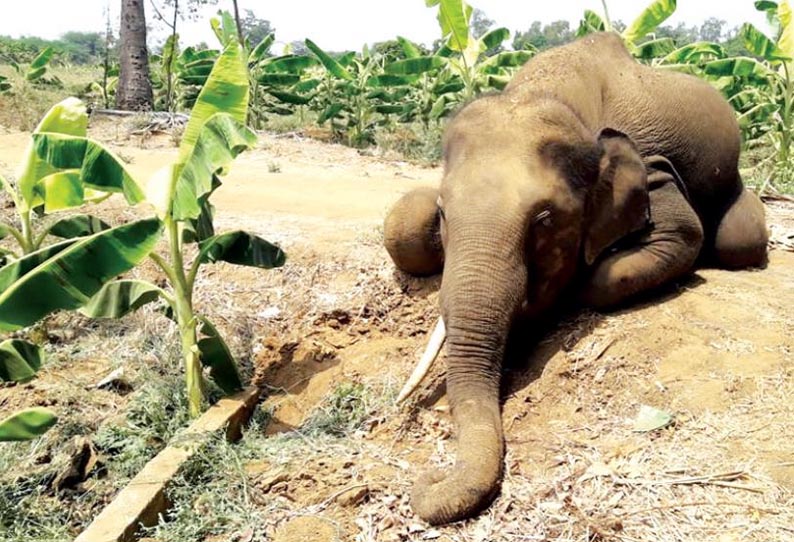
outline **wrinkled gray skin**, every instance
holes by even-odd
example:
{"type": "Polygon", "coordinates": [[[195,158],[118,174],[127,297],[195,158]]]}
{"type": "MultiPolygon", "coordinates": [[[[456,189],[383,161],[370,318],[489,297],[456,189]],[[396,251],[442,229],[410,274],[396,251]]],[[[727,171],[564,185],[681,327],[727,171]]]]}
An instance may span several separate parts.
{"type": "Polygon", "coordinates": [[[763,207],[758,198],[744,189],[737,168],[740,137],[732,108],[707,84],[687,75],[640,66],[630,57],[617,35],[599,33],[538,55],[525,66],[501,94],[478,99],[464,107],[447,126],[444,138],[444,173],[440,189],[422,189],[405,195],[385,219],[385,245],[399,269],[419,276],[443,272],[439,309],[447,325],[448,394],[459,437],[457,463],[449,473],[431,472],[417,480],[411,501],[417,514],[434,525],[468,518],[487,506],[499,489],[504,447],[499,401],[501,369],[508,333],[518,315],[538,322],[562,296],[578,295],[583,302],[597,308],[610,307],[687,274],[702,260],[728,269],[765,264],[767,234],[763,207]]]}

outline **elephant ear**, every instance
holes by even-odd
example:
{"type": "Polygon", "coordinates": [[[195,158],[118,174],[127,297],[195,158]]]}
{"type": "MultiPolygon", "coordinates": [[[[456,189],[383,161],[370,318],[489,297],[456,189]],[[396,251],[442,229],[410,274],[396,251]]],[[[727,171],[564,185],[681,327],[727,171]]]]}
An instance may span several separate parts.
{"type": "Polygon", "coordinates": [[[584,245],[584,256],[587,266],[592,265],[602,252],[621,239],[646,227],[650,220],[650,211],[646,168],[636,146],[628,136],[616,130],[606,128],[599,133],[598,140],[602,153],[599,166],[599,177],[590,189],[587,203],[584,245]]]}

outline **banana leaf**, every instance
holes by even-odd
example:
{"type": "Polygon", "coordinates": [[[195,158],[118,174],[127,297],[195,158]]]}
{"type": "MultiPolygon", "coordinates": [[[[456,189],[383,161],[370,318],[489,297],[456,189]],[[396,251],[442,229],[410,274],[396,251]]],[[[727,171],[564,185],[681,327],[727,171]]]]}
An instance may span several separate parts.
{"type": "Polygon", "coordinates": [[[86,316],[93,318],[104,319],[110,318],[118,319],[134,311],[147,304],[155,302],[161,298],[165,299],[164,290],[148,282],[137,280],[117,280],[104,285],[101,290],[90,299],[79,311],[86,316]]]}
{"type": "Polygon", "coordinates": [[[375,105],[374,110],[378,113],[386,115],[402,113],[405,107],[404,105],[384,104],[380,105],[375,105]]]}
{"type": "Polygon", "coordinates": [[[671,52],[661,60],[662,63],[672,64],[698,62],[706,58],[719,59],[727,57],[725,50],[721,45],[711,42],[696,42],[679,48],[671,52]]]}
{"type": "Polygon", "coordinates": [[[38,133],[33,135],[36,153],[45,162],[56,169],[79,169],[81,182],[87,187],[104,192],[122,193],[129,204],[136,204],[144,199],[144,193],[122,164],[120,159],[98,142],[87,138],[54,133],[38,133]]]}
{"type": "Polygon", "coordinates": [[[39,68],[31,69],[26,73],[25,78],[28,81],[33,82],[37,81],[42,78],[45,74],[47,69],[46,67],[41,67],[39,68]]]}
{"type": "Polygon", "coordinates": [[[101,289],[104,283],[135,266],[152,251],[161,234],[161,222],[156,219],[146,219],[104,231],[76,241],[65,241],[70,245],[58,251],[54,256],[42,261],[40,251],[35,252],[1,269],[0,276],[0,330],[13,331],[31,325],[47,314],[59,309],[75,309],[83,305],[101,289]],[[33,267],[29,261],[40,262],[33,267]],[[25,268],[30,269],[23,274],[19,272],[25,268]]]}
{"type": "Polygon", "coordinates": [[[57,417],[51,410],[41,407],[34,407],[13,414],[5,419],[0,421],[0,442],[31,440],[43,434],[57,422],[57,417]]]}
{"type": "Polygon", "coordinates": [[[442,33],[442,38],[447,39],[447,46],[454,51],[461,53],[465,51],[469,44],[469,23],[472,11],[472,8],[466,4],[463,0],[426,0],[426,7],[439,6],[438,19],[442,33]]]}
{"type": "Polygon", "coordinates": [[[38,346],[19,339],[10,339],[0,343],[0,381],[23,383],[28,381],[33,378],[40,368],[44,354],[42,349],[38,346]]]}
{"type": "Polygon", "coordinates": [[[750,23],[745,23],[740,30],[740,34],[743,40],[745,46],[749,52],[770,62],[791,60],[784,51],[779,48],[778,45],[750,23]]]}
{"type": "Polygon", "coordinates": [[[260,84],[270,86],[276,86],[281,87],[294,85],[300,82],[301,78],[300,75],[287,73],[264,73],[257,78],[257,80],[260,84]]]}
{"type": "Polygon", "coordinates": [[[659,38],[661,39],[650,40],[642,44],[637,46],[634,52],[634,56],[642,60],[651,60],[666,56],[676,49],[675,41],[671,38],[659,38]]]}
{"type": "Polygon", "coordinates": [[[51,174],[46,176],[39,181],[36,186],[36,192],[40,196],[44,203],[44,212],[48,213],[80,206],[85,203],[85,193],[79,169],[72,169],[51,174]]]}
{"type": "Polygon", "coordinates": [[[299,55],[286,55],[269,59],[260,64],[261,69],[268,73],[283,73],[298,74],[309,68],[317,65],[318,61],[312,57],[299,55]]]}
{"type": "Polygon", "coordinates": [[[237,265],[266,269],[270,269],[283,266],[287,258],[281,248],[267,241],[247,232],[241,231],[233,231],[224,233],[208,239],[200,243],[199,260],[204,263],[212,263],[223,261],[237,265]]]}
{"type": "Polygon", "coordinates": [[[384,73],[392,75],[418,75],[444,67],[448,62],[446,58],[433,55],[431,56],[421,56],[393,62],[384,67],[384,73]]]}
{"type": "Polygon", "coordinates": [[[366,86],[372,88],[406,86],[413,84],[418,80],[417,76],[396,75],[386,74],[382,74],[380,75],[371,77],[367,79],[366,86]]]}
{"type": "Polygon", "coordinates": [[[197,344],[200,354],[201,364],[209,368],[209,376],[227,395],[240,390],[243,386],[235,361],[227,345],[211,322],[203,317],[199,317],[200,325],[199,332],[201,337],[197,344]]]}
{"type": "Polygon", "coordinates": [[[422,54],[418,46],[409,40],[398,35],[397,39],[399,43],[406,58],[415,58],[421,56],[422,54]]]}
{"type": "Polygon", "coordinates": [[[49,228],[48,233],[54,236],[66,239],[70,239],[87,236],[109,229],[111,227],[99,218],[89,215],[78,215],[61,219],[56,222],[49,228]]]}
{"type": "Polygon", "coordinates": [[[606,30],[606,25],[604,20],[598,14],[591,10],[585,10],[583,18],[580,23],[576,33],[576,37],[581,37],[594,32],[602,32],[606,30]]]}
{"type": "Polygon", "coordinates": [[[291,90],[296,93],[301,94],[307,93],[313,91],[322,84],[322,79],[309,79],[300,82],[293,86],[291,90]]]}
{"type": "Polygon", "coordinates": [[[48,46],[37,55],[31,63],[30,66],[31,70],[45,67],[51,60],[53,56],[54,52],[53,48],[48,46]]]}
{"type": "Polygon", "coordinates": [[[794,57],[794,24],[791,6],[785,0],[779,3],[778,8],[777,15],[780,27],[779,32],[780,32],[777,46],[787,58],[789,63],[794,57]]]}
{"type": "Polygon", "coordinates": [[[256,142],[256,134],[235,118],[225,113],[217,113],[204,124],[191,152],[183,163],[174,168],[172,175],[176,175],[176,181],[169,195],[171,206],[171,216],[176,220],[197,219],[202,211],[199,200],[203,196],[211,192],[213,188],[214,176],[233,161],[235,157],[245,150],[253,147],[256,142]]]}
{"type": "MultiPolygon", "coordinates": [[[[33,132],[34,136],[40,133],[47,133],[62,134],[77,137],[86,137],[88,118],[84,104],[76,98],[67,98],[51,108],[33,132]]],[[[40,158],[35,150],[35,144],[33,139],[25,152],[21,168],[17,174],[17,184],[21,196],[20,211],[30,210],[43,204],[36,190],[37,183],[46,176],[57,172],[56,168],[40,158]]]]}
{"type": "Polygon", "coordinates": [[[320,126],[330,119],[334,118],[344,109],[344,105],[340,103],[334,103],[327,106],[319,116],[317,121],[320,126]]]}
{"type": "Polygon", "coordinates": [[[314,94],[306,95],[300,95],[292,93],[278,91],[270,88],[267,92],[282,102],[293,105],[306,105],[310,103],[315,96],[314,94]]]}
{"type": "Polygon", "coordinates": [[[488,32],[480,38],[481,46],[481,50],[484,52],[498,47],[510,37],[510,31],[506,28],[501,27],[488,32]]]}
{"type": "Polygon", "coordinates": [[[483,68],[494,67],[503,68],[523,66],[526,62],[534,56],[534,53],[527,51],[509,51],[505,52],[499,53],[485,60],[480,66],[483,68]]]}
{"type": "Polygon", "coordinates": [[[261,62],[268,53],[270,48],[275,41],[275,37],[274,33],[270,33],[265,38],[261,40],[251,52],[248,57],[249,64],[261,62]]]}
{"type": "Polygon", "coordinates": [[[340,79],[353,81],[354,76],[346,70],[343,64],[334,59],[326,53],[310,39],[306,39],[305,44],[318,58],[319,60],[328,71],[336,77],[340,79]]]}
{"type": "Polygon", "coordinates": [[[234,43],[238,43],[237,27],[234,19],[228,11],[223,11],[219,13],[220,18],[214,17],[210,19],[210,23],[211,27],[222,47],[226,47],[234,43]]]}
{"type": "Polygon", "coordinates": [[[178,163],[184,163],[192,155],[204,125],[210,118],[219,113],[223,113],[242,123],[246,122],[249,96],[249,90],[248,71],[242,55],[243,50],[235,38],[224,50],[216,62],[194,105],[179,148],[178,163]]]}
{"type": "Polygon", "coordinates": [[[728,76],[745,78],[755,82],[766,83],[768,78],[777,75],[762,63],[753,58],[747,57],[733,57],[731,58],[717,60],[706,63],[703,67],[704,73],[710,76],[728,76]]]}
{"type": "Polygon", "coordinates": [[[623,37],[626,42],[631,45],[635,44],[648,34],[652,32],[675,12],[677,5],[676,0],[655,0],[652,4],[647,7],[640,15],[623,33],[623,37]]]}

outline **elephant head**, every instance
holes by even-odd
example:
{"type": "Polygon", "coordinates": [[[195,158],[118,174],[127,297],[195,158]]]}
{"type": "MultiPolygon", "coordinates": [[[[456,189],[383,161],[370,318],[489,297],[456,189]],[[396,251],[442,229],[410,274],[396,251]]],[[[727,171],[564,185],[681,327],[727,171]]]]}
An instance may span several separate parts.
{"type": "Polygon", "coordinates": [[[449,122],[444,135],[444,173],[440,189],[411,192],[398,202],[385,224],[385,245],[398,266],[417,275],[443,271],[439,304],[447,335],[447,390],[459,441],[456,465],[449,473],[431,472],[417,480],[411,501],[416,512],[431,524],[446,523],[469,517],[486,507],[499,489],[504,448],[499,399],[501,370],[508,334],[517,315],[538,319],[560,297],[583,265],[591,264],[616,241],[648,225],[649,211],[646,168],[634,144],[625,134],[606,128],[593,133],[573,110],[558,101],[539,99],[531,105],[513,105],[506,96],[488,96],[468,104],[449,122]]]}

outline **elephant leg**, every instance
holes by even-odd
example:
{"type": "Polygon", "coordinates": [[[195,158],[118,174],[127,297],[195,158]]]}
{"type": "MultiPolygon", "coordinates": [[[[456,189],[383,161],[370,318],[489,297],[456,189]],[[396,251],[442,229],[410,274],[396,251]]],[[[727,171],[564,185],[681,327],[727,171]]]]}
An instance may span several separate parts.
{"type": "Polygon", "coordinates": [[[667,182],[649,193],[653,228],[630,247],[608,255],[597,264],[583,292],[583,301],[593,308],[608,308],[620,304],[638,294],[663,285],[688,273],[693,269],[703,243],[703,230],[699,218],[673,182],[667,182]]]}
{"type": "Polygon", "coordinates": [[[717,264],[722,267],[730,269],[749,267],[763,267],[767,261],[767,252],[768,234],[765,221],[765,212],[764,205],[758,197],[747,189],[743,189],[736,201],[729,207],[719,224],[715,238],[714,255],[717,264]]]}
{"type": "Polygon", "coordinates": [[[402,196],[390,211],[384,222],[384,245],[397,267],[407,273],[419,276],[427,276],[439,273],[443,270],[444,256],[440,233],[440,214],[437,203],[439,192],[436,188],[418,188],[402,196]]]}

